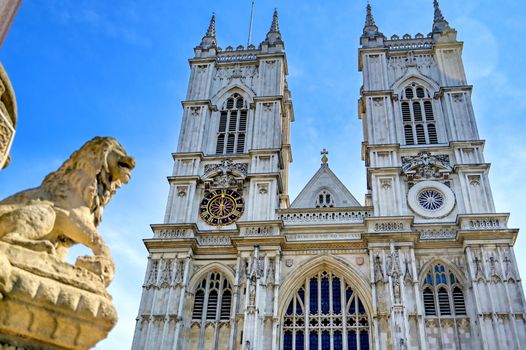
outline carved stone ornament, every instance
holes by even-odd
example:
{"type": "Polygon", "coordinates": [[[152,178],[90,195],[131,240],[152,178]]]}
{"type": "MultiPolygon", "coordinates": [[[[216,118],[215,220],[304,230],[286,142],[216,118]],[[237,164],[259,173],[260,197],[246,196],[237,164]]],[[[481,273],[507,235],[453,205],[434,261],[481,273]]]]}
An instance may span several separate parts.
{"type": "Polygon", "coordinates": [[[385,281],[385,279],[383,271],[382,261],[379,255],[376,255],[374,263],[374,282],[377,283],[384,283],[385,281]]]}
{"type": "Polygon", "coordinates": [[[416,156],[402,157],[402,173],[406,175],[409,182],[432,179],[439,180],[447,180],[450,174],[453,170],[450,164],[448,155],[433,155],[429,152],[421,152],[416,156]]]}
{"type": "Polygon", "coordinates": [[[224,159],[218,164],[206,164],[204,170],[205,174],[203,177],[205,185],[205,189],[208,190],[211,188],[231,188],[235,187],[240,191],[242,190],[244,178],[245,178],[248,172],[248,163],[235,163],[229,159],[224,159]]]}
{"type": "Polygon", "coordinates": [[[223,159],[220,163],[216,164],[209,164],[205,165],[204,171],[206,175],[207,174],[214,172],[230,173],[234,171],[246,176],[248,172],[248,163],[235,163],[230,159],[223,159]]]}
{"type": "Polygon", "coordinates": [[[96,137],[81,147],[56,171],[48,175],[39,187],[18,193],[0,202],[0,320],[10,320],[0,323],[0,341],[30,348],[55,349],[86,349],[94,347],[96,343],[106,337],[117,321],[116,313],[106,289],[114,275],[114,264],[109,250],[97,229],[104,208],[119,187],[129,181],[135,162],[114,138],[96,137]],[[84,256],[77,258],[76,267],[64,262],[69,247],[80,242],[93,251],[94,256],[84,256]]]}
{"type": "Polygon", "coordinates": [[[0,170],[8,165],[10,161],[9,152],[14,137],[17,120],[17,108],[15,94],[4,67],[0,63],[0,170]]]}

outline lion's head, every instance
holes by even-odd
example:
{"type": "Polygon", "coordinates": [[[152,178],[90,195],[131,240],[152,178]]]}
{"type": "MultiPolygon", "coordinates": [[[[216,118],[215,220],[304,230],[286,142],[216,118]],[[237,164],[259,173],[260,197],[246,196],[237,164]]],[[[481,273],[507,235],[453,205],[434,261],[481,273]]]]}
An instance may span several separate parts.
{"type": "Polygon", "coordinates": [[[101,220],[103,208],[109,201],[118,188],[129,181],[131,176],[131,171],[135,166],[135,160],[128,155],[118,141],[110,137],[96,137],[86,143],[78,150],[71,155],[58,170],[46,176],[42,184],[44,190],[56,198],[69,199],[73,192],[80,196],[84,203],[94,215],[94,224],[98,225],[101,220]]]}

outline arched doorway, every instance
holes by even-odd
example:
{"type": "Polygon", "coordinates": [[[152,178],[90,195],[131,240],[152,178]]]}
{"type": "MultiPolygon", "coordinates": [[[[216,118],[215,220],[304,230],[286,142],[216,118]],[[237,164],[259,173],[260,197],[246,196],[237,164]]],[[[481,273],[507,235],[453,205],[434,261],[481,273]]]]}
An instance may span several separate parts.
{"type": "Polygon", "coordinates": [[[343,278],[327,269],[314,274],[306,278],[304,283],[299,287],[286,308],[282,320],[282,350],[337,350],[354,349],[361,350],[370,349],[370,324],[366,309],[362,301],[350,284],[346,282],[343,278]]]}

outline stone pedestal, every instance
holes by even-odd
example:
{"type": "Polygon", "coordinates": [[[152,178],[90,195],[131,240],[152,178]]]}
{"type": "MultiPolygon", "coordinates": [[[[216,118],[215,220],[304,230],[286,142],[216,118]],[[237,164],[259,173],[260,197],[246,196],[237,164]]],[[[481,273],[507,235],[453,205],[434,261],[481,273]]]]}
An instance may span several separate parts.
{"type": "Polygon", "coordinates": [[[38,252],[21,247],[0,242],[0,349],[88,349],[94,347],[96,343],[105,338],[117,322],[116,311],[100,277],[84,269],[67,264],[44,252],[38,252]]]}

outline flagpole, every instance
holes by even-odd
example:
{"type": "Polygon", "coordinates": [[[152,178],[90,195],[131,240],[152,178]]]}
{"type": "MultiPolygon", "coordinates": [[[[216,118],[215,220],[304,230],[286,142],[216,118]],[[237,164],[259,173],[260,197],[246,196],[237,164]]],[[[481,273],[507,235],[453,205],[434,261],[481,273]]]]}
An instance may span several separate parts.
{"type": "Polygon", "coordinates": [[[252,30],[253,21],[254,9],[254,0],[252,0],[251,5],[251,11],[250,20],[249,31],[248,38],[247,47],[250,46],[251,42],[252,30]]]}

